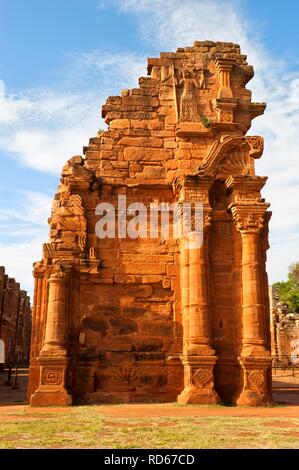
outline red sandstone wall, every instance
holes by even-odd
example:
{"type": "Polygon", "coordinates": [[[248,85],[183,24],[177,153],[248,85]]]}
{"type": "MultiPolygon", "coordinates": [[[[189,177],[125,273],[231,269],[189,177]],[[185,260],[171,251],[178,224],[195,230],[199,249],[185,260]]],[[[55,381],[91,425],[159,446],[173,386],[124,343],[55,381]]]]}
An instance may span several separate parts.
{"type": "Polygon", "coordinates": [[[8,277],[5,273],[4,267],[0,267],[0,339],[4,340],[5,348],[5,355],[6,365],[10,362],[15,364],[17,355],[19,358],[19,364],[28,364],[29,360],[31,325],[31,315],[30,300],[25,291],[20,290],[20,286],[15,280],[8,277]]]}

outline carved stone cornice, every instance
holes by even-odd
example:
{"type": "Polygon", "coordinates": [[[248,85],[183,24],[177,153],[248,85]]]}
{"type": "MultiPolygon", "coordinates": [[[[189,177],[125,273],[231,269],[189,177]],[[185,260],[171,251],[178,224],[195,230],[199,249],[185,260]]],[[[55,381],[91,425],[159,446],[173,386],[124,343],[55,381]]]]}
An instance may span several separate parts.
{"type": "Polygon", "coordinates": [[[264,200],[261,196],[260,190],[264,187],[268,177],[251,176],[247,176],[231,176],[225,181],[225,185],[227,189],[228,200],[229,202],[229,206],[236,204],[241,205],[260,204],[264,204],[264,200]]]}
{"type": "Polygon", "coordinates": [[[235,62],[233,59],[229,58],[222,57],[216,59],[215,62],[216,67],[219,72],[224,71],[231,71],[235,64],[235,62]]]}
{"type": "Polygon", "coordinates": [[[204,205],[209,205],[209,191],[214,181],[214,179],[210,177],[204,177],[197,175],[186,176],[181,182],[176,182],[176,188],[178,195],[178,202],[201,203],[204,205]]]}
{"type": "Polygon", "coordinates": [[[242,112],[246,112],[250,114],[252,119],[263,114],[266,108],[266,103],[262,102],[254,102],[242,100],[238,100],[238,111],[242,112]]]}

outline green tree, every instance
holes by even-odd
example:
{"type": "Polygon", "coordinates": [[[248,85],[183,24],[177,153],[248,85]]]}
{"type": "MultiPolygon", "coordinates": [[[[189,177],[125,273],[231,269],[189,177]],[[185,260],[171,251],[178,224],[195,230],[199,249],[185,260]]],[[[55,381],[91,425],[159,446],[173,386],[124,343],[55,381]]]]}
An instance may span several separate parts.
{"type": "Polygon", "coordinates": [[[299,262],[297,262],[292,264],[289,268],[288,279],[287,281],[278,282],[273,285],[277,289],[279,301],[288,304],[290,311],[294,312],[299,313],[299,262]]]}
{"type": "Polygon", "coordinates": [[[291,279],[297,282],[299,286],[299,262],[297,262],[292,264],[291,264],[289,268],[289,279],[291,279]]]}

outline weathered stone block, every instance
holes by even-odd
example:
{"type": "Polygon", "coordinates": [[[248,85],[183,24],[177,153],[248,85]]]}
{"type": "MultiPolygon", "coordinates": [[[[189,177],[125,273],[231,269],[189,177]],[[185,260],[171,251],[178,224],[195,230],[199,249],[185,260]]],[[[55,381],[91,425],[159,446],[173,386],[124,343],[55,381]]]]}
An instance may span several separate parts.
{"type": "Polygon", "coordinates": [[[171,156],[170,152],[166,150],[162,149],[157,149],[134,147],[126,147],[124,150],[124,160],[129,161],[164,161],[170,158],[171,156]]]}

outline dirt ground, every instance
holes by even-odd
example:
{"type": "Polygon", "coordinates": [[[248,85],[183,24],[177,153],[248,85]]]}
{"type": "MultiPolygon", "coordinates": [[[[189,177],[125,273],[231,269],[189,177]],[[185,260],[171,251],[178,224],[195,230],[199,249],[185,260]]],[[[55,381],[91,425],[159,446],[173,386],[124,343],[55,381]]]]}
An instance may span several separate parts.
{"type": "Polygon", "coordinates": [[[204,449],[299,449],[299,370],[293,378],[291,371],[277,371],[273,383],[273,395],[276,402],[273,406],[261,407],[232,407],[216,405],[205,406],[195,405],[183,406],[176,403],[152,404],[88,405],[69,407],[32,407],[26,404],[26,395],[28,379],[28,370],[21,370],[17,382],[17,388],[3,385],[8,374],[0,374],[0,449],[112,449],[116,448],[127,449],[131,448],[204,449]]]}
{"type": "MultiPolygon", "coordinates": [[[[99,405],[94,405],[94,409],[107,418],[153,418],[163,416],[167,418],[176,417],[202,417],[215,416],[248,417],[295,418],[299,417],[299,371],[296,371],[294,378],[291,370],[278,371],[273,376],[273,397],[276,403],[276,406],[254,408],[250,407],[202,406],[197,405],[189,406],[182,406],[175,403],[151,404],[99,405]]],[[[26,404],[26,397],[28,378],[28,369],[20,369],[17,382],[19,387],[15,389],[11,386],[5,386],[4,382],[7,377],[6,373],[0,375],[0,421],[8,420],[13,418],[14,413],[18,414],[21,412],[20,420],[38,412],[46,415],[49,410],[62,413],[69,414],[73,412],[74,408],[70,407],[52,408],[32,408],[26,404]]],[[[14,384],[14,376],[12,376],[12,381],[14,384]]]]}

